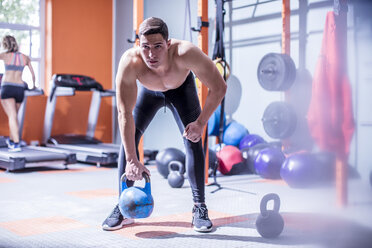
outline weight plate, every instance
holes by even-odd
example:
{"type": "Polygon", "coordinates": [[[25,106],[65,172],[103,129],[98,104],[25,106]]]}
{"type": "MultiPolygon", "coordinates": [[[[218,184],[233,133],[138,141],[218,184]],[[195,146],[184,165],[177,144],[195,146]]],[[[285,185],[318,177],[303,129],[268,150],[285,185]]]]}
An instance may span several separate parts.
{"type": "Polygon", "coordinates": [[[297,123],[297,119],[296,114],[292,106],[285,102],[272,102],[265,110],[262,118],[263,126],[265,131],[270,137],[278,139],[282,139],[290,137],[294,132],[296,128],[297,123]]]}
{"type": "Polygon", "coordinates": [[[296,72],[296,68],[294,63],[290,56],[285,54],[273,53],[269,53],[262,58],[260,62],[257,70],[257,74],[258,80],[260,84],[265,90],[272,91],[284,91],[290,88],[295,80],[296,72]]]}

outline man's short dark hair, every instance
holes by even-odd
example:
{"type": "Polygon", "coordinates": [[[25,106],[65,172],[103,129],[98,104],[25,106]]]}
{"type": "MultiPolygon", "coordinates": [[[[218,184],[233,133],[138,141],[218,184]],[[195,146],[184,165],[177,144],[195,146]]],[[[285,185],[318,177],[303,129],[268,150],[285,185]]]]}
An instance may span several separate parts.
{"type": "Polygon", "coordinates": [[[162,19],[154,17],[150,17],[142,22],[139,27],[139,37],[142,35],[158,34],[158,33],[162,35],[162,36],[167,42],[168,38],[168,28],[166,24],[162,19]]]}

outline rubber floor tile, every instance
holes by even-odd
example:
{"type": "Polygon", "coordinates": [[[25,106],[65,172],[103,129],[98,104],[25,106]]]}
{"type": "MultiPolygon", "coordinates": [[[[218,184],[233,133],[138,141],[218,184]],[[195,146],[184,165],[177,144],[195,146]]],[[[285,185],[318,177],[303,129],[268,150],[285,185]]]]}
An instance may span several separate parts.
{"type": "MultiPolygon", "coordinates": [[[[186,232],[192,230],[191,222],[192,214],[188,212],[188,213],[179,214],[149,218],[145,219],[139,219],[135,221],[135,223],[117,231],[118,234],[126,237],[131,239],[152,238],[162,236],[173,235],[186,232]]],[[[228,214],[223,213],[209,210],[209,215],[215,227],[227,224],[246,221],[250,218],[242,216],[232,216],[228,214]]]]}
{"type": "Polygon", "coordinates": [[[106,197],[117,196],[117,190],[109,189],[99,189],[97,190],[90,190],[82,191],[70,192],[66,192],[66,194],[75,196],[80,198],[89,199],[106,197]]]}
{"type": "Polygon", "coordinates": [[[0,183],[12,183],[17,181],[17,180],[9,178],[4,177],[0,177],[0,183]]]}
{"type": "Polygon", "coordinates": [[[258,183],[267,183],[271,184],[280,185],[287,186],[287,183],[283,180],[279,180],[263,179],[256,179],[258,180],[254,180],[251,182],[258,183]]]}
{"type": "Polygon", "coordinates": [[[73,168],[72,166],[67,169],[54,170],[46,171],[40,171],[37,173],[48,174],[59,174],[73,173],[84,172],[90,172],[106,170],[110,170],[110,168],[99,167],[93,166],[82,167],[78,168],[73,168]]]}
{"type": "Polygon", "coordinates": [[[69,230],[74,229],[87,227],[88,226],[75,220],[61,216],[53,216],[55,217],[36,218],[20,220],[0,223],[0,227],[5,229],[20,236],[28,236],[56,232],[69,230]]]}

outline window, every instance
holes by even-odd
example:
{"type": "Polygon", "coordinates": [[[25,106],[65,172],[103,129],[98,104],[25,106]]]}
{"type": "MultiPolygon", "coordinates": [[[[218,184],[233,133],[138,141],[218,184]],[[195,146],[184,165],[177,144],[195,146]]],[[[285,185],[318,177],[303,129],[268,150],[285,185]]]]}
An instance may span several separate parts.
{"type": "MultiPolygon", "coordinates": [[[[13,35],[16,39],[18,43],[20,52],[28,55],[31,59],[36,78],[36,84],[39,88],[44,86],[44,42],[44,12],[45,0],[0,0],[1,5],[0,8],[0,33],[1,41],[4,35],[13,35]]],[[[23,80],[27,83],[32,83],[32,79],[31,74],[27,68],[25,68],[23,76],[23,80]]],[[[4,65],[0,64],[0,73],[4,73],[4,65]]]]}

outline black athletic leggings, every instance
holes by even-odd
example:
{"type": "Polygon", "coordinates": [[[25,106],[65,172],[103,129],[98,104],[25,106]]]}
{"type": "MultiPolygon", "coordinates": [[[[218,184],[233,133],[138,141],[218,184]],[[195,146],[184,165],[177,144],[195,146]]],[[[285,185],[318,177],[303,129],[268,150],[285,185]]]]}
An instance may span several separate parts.
{"type": "MultiPolygon", "coordinates": [[[[200,114],[201,110],[198,98],[193,74],[190,72],[185,81],[179,88],[163,92],[151,91],[140,85],[136,105],[133,113],[136,128],[135,135],[135,142],[137,149],[141,137],[159,109],[165,106],[171,110],[182,135],[184,128],[190,123],[196,120],[200,114]]],[[[188,179],[191,186],[194,202],[199,203],[204,202],[204,181],[205,177],[204,170],[204,155],[201,141],[194,143],[187,139],[183,138],[186,152],[186,164],[188,179]]],[[[123,146],[122,144],[121,146],[118,163],[119,173],[119,189],[121,186],[120,178],[125,171],[126,163],[125,154],[123,146]]],[[[133,181],[126,181],[129,187],[133,185],[133,181]]]]}

